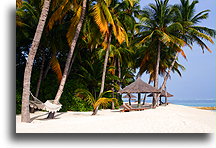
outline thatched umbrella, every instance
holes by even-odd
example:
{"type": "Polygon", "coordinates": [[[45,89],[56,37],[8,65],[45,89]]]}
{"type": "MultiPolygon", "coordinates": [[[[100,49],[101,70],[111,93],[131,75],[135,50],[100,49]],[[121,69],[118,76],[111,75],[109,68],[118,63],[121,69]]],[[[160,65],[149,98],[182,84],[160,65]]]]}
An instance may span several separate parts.
{"type": "MultiPolygon", "coordinates": [[[[165,90],[162,91],[160,96],[163,97],[173,97],[173,95],[167,92],[167,95],[165,95],[165,90]]],[[[148,97],[152,97],[153,95],[153,93],[152,93],[147,96],[148,97]]]]}
{"type": "Polygon", "coordinates": [[[121,90],[118,91],[118,93],[138,93],[138,104],[140,104],[140,97],[141,93],[160,93],[160,91],[154,87],[148,84],[141,80],[140,76],[136,81],[127,86],[121,90]]]}
{"type": "Polygon", "coordinates": [[[137,97],[131,94],[126,94],[128,95],[123,96],[123,98],[135,98],[137,97]]]}
{"type": "MultiPolygon", "coordinates": [[[[131,98],[137,98],[136,96],[133,95],[128,93],[128,92],[127,95],[123,96],[123,98],[129,98],[128,102],[129,101],[129,103],[131,105],[131,100],[134,100],[134,99],[131,99],[131,98]]],[[[136,99],[135,100],[136,100],[136,99]]]]}
{"type": "MultiPolygon", "coordinates": [[[[167,97],[173,97],[173,95],[169,93],[164,90],[161,92],[160,99],[160,104],[164,104],[163,103],[161,99],[161,97],[165,97],[165,104],[167,104],[167,97]]],[[[152,97],[153,95],[153,93],[152,93],[148,95],[148,97],[152,97]]]]}

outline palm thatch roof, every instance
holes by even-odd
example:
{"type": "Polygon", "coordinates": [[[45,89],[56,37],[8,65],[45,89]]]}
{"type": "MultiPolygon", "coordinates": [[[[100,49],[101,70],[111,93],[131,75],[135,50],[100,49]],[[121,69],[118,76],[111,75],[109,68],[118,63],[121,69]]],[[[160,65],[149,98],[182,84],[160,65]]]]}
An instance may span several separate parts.
{"type": "MultiPolygon", "coordinates": [[[[160,96],[163,97],[173,97],[173,95],[167,92],[167,96],[165,95],[165,91],[164,90],[162,91],[160,96]]],[[[152,93],[147,96],[148,97],[152,97],[154,95],[152,93]]]]}
{"type": "Polygon", "coordinates": [[[137,97],[131,94],[126,94],[128,95],[123,96],[123,98],[135,98],[137,97]]]}
{"type": "Polygon", "coordinates": [[[141,80],[140,76],[136,81],[127,86],[121,90],[118,91],[118,93],[159,93],[160,91],[154,87],[153,87],[150,85],[141,80]]]}

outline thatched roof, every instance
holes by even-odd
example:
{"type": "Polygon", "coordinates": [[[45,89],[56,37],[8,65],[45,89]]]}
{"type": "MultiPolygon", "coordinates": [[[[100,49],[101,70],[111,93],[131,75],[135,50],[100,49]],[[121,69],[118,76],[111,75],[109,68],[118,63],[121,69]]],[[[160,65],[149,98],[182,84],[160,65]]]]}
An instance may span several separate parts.
{"type": "MultiPolygon", "coordinates": [[[[161,94],[161,97],[165,97],[165,93],[164,89],[161,94]]],[[[166,97],[173,97],[173,95],[167,92],[167,96],[166,97]]],[[[154,95],[152,93],[147,96],[148,97],[152,97],[154,95]]]]}
{"type": "Polygon", "coordinates": [[[119,90],[119,93],[156,93],[160,92],[159,90],[155,88],[141,80],[140,76],[136,81],[127,86],[121,90],[119,90]]]}
{"type": "Polygon", "coordinates": [[[123,96],[123,98],[137,98],[137,97],[131,94],[126,94],[128,95],[123,96]]]}

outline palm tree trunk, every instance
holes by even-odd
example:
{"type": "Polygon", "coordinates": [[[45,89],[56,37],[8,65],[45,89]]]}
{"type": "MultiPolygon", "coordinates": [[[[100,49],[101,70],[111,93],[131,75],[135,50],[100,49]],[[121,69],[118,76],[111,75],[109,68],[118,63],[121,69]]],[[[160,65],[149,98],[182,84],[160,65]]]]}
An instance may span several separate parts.
{"type": "MultiPolygon", "coordinates": [[[[67,77],[69,68],[71,63],[71,61],[75,47],[81,30],[83,22],[85,15],[87,0],[83,0],[82,13],[78,24],[76,30],[74,37],[72,41],[71,46],[67,59],[64,70],[63,74],[58,90],[55,98],[54,101],[55,104],[59,104],[58,103],[63,92],[64,86],[66,82],[67,77]]],[[[55,116],[50,116],[53,117],[55,116]]],[[[50,112],[49,114],[51,114],[50,112]]],[[[48,116],[49,118],[49,115],[48,116]]]]}
{"type": "Polygon", "coordinates": [[[43,81],[46,77],[50,68],[50,62],[49,62],[45,70],[43,75],[42,80],[43,81]]]}
{"type": "MultiPolygon", "coordinates": [[[[172,63],[169,69],[164,78],[164,80],[162,84],[162,85],[159,90],[161,91],[166,87],[166,83],[168,79],[170,73],[172,69],[173,68],[176,61],[179,53],[177,51],[176,54],[172,63]]],[[[157,98],[161,96],[159,95],[161,94],[157,95],[157,98]]]]}
{"type": "Polygon", "coordinates": [[[92,115],[96,115],[98,111],[99,106],[97,106],[93,111],[92,115]]]}
{"type": "Polygon", "coordinates": [[[44,4],[42,10],[38,24],[33,41],[31,46],[26,64],[24,75],[23,86],[22,103],[21,118],[21,122],[30,122],[29,104],[30,89],[30,85],[31,75],[34,59],[39,45],[42,34],[46,20],[49,9],[50,3],[51,0],[44,0],[44,4]]]}
{"type": "Polygon", "coordinates": [[[64,87],[67,77],[68,71],[71,61],[75,47],[80,33],[84,18],[86,9],[86,6],[87,0],[83,0],[83,2],[82,13],[78,24],[76,30],[74,37],[72,41],[71,46],[67,59],[65,66],[64,73],[63,71],[63,76],[59,86],[59,88],[55,98],[54,102],[56,105],[59,101],[63,91],[64,87]]]}
{"type": "Polygon", "coordinates": [[[72,68],[73,63],[74,63],[75,58],[75,54],[72,58],[71,62],[69,67],[68,74],[69,75],[72,68]]]}
{"type": "Polygon", "coordinates": [[[106,51],[105,59],[104,64],[102,78],[101,87],[99,96],[103,93],[104,89],[105,80],[106,72],[107,62],[108,64],[109,53],[111,41],[111,32],[110,32],[108,41],[108,45],[106,51]]]}
{"type": "Polygon", "coordinates": [[[37,85],[35,96],[37,99],[39,92],[41,83],[43,75],[44,67],[45,59],[45,55],[43,51],[42,52],[42,61],[40,73],[37,85]]]}
{"type": "MultiPolygon", "coordinates": [[[[145,101],[147,96],[147,94],[145,93],[143,101],[143,104],[141,105],[145,105],[145,101]]],[[[151,82],[151,75],[148,82],[149,85],[151,82]]]]}
{"type": "MultiPolygon", "coordinates": [[[[113,85],[112,90],[112,98],[114,98],[115,97],[114,92],[115,90],[113,85]]],[[[111,104],[112,102],[112,110],[116,109],[115,108],[115,104],[112,100],[111,104]]],[[[114,64],[113,64],[115,68],[116,66],[116,58],[114,56],[114,64]]],[[[113,75],[115,75],[116,71],[114,68],[114,72],[113,75]]],[[[112,84],[114,84],[114,80],[112,80],[112,84]]]]}
{"type": "Polygon", "coordinates": [[[119,82],[118,80],[119,88],[121,88],[121,82],[120,84],[121,74],[121,66],[120,59],[118,59],[118,74],[119,82]]]}
{"type": "MultiPolygon", "coordinates": [[[[158,88],[158,83],[159,71],[160,57],[160,52],[161,48],[160,50],[161,46],[159,41],[158,46],[158,48],[157,52],[158,50],[157,57],[157,61],[156,65],[155,74],[154,86],[157,90],[158,88]]],[[[155,93],[153,96],[153,102],[152,103],[153,107],[157,107],[155,106],[158,105],[158,101],[157,96],[155,93]]]]}
{"type": "Polygon", "coordinates": [[[167,104],[167,90],[165,86],[165,107],[167,104]]]}
{"type": "MultiPolygon", "coordinates": [[[[114,87],[112,87],[112,98],[116,97],[114,95],[114,87]]],[[[112,103],[112,107],[111,107],[113,111],[115,108],[115,106],[113,101],[110,103],[112,103]]],[[[114,80],[112,80],[112,83],[114,83],[114,80]]]]}

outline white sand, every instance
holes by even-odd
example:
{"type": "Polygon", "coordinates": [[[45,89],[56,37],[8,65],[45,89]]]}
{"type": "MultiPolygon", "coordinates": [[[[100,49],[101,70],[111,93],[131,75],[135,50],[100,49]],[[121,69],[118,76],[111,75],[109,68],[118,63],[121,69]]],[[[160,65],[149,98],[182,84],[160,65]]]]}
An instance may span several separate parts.
{"type": "Polygon", "coordinates": [[[16,116],[16,132],[19,133],[214,133],[216,130],[216,112],[198,109],[190,107],[178,105],[170,104],[167,106],[161,106],[155,109],[150,109],[142,111],[120,112],[117,110],[100,110],[96,116],[91,116],[92,112],[76,112],[56,113],[56,119],[48,120],[44,118],[48,117],[46,112],[37,112],[31,115],[32,123],[21,123],[20,120],[21,116],[19,115],[16,116]]]}

